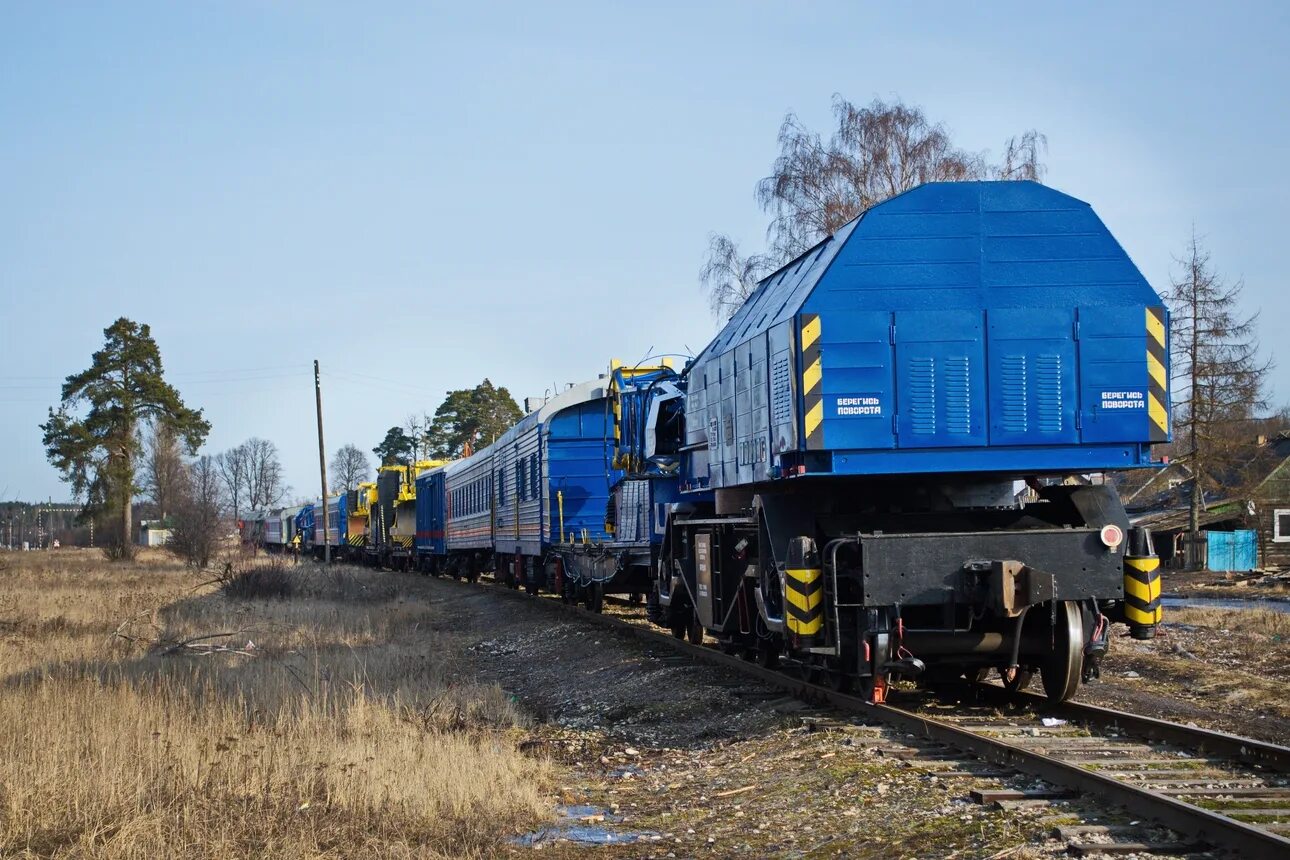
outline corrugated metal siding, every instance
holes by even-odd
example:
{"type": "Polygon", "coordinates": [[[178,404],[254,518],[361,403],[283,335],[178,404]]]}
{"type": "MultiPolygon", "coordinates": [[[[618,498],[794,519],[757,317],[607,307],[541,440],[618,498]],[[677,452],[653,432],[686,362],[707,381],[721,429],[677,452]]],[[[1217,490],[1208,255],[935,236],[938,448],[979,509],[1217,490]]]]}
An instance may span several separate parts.
{"type": "Polygon", "coordinates": [[[540,453],[541,429],[536,419],[522,422],[494,445],[494,482],[503,477],[497,497],[497,516],[495,534],[495,547],[498,552],[536,555],[542,553],[542,501],[539,482],[534,481],[535,474],[540,476],[542,465],[540,453]]]}
{"type": "Polygon", "coordinates": [[[832,469],[886,472],[1006,468],[1040,470],[1081,462],[1093,467],[1081,445],[1106,445],[1104,468],[1135,465],[1145,457],[1145,444],[1164,438],[1138,404],[1147,395],[1149,308],[1161,305],[1158,297],[1089,205],[1061,192],[1030,182],[929,183],[876,206],[823,243],[767,279],[693,364],[687,398],[687,444],[707,446],[691,459],[691,477],[718,487],[762,481],[758,457],[764,436],[773,455],[792,450],[856,451],[865,455],[833,462],[832,469]],[[810,317],[813,367],[803,368],[803,348],[791,340],[810,317]],[[947,449],[974,449],[959,460],[947,461],[947,449]],[[788,433],[781,429],[789,412],[798,411],[788,433]],[[808,376],[815,389],[808,404],[803,386],[808,376]],[[794,321],[788,338],[776,327],[794,321]]]}
{"type": "Polygon", "coordinates": [[[493,505],[492,476],[493,451],[490,446],[470,457],[447,467],[445,485],[446,527],[446,550],[453,551],[492,548],[493,505]]]}
{"type": "MultiPolygon", "coordinates": [[[[344,527],[344,510],[346,496],[343,494],[329,499],[327,505],[327,532],[326,539],[333,547],[343,543],[342,539],[344,527]]],[[[320,546],[324,543],[324,531],[321,517],[316,515],[314,529],[314,544],[320,546]]]]}

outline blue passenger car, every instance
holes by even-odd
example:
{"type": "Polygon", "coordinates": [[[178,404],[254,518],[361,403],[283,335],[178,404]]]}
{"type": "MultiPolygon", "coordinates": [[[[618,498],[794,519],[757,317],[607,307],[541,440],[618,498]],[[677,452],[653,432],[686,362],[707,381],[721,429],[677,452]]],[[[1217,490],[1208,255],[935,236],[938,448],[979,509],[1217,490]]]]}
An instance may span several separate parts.
{"type": "Polygon", "coordinates": [[[419,564],[425,569],[473,578],[484,570],[494,570],[501,581],[534,590],[558,576],[559,567],[549,551],[563,539],[584,542],[605,540],[605,516],[612,470],[608,468],[610,444],[604,381],[599,379],[570,387],[524,417],[491,445],[445,467],[423,474],[417,483],[418,541],[419,564]]]}
{"type": "Polygon", "coordinates": [[[348,493],[341,493],[327,499],[326,535],[324,535],[323,518],[315,513],[313,531],[313,551],[315,556],[320,559],[324,557],[323,544],[330,546],[332,558],[340,558],[341,548],[346,545],[347,514],[348,493]]]}

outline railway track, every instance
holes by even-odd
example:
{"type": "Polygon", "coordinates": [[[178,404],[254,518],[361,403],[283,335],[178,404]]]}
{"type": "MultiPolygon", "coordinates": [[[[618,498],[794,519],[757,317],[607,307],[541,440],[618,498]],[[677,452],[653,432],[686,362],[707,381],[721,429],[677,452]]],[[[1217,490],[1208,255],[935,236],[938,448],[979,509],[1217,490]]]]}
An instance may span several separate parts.
{"type": "MultiPolygon", "coordinates": [[[[707,645],[695,645],[653,628],[643,617],[627,618],[566,605],[551,597],[537,600],[497,585],[499,594],[574,615],[583,620],[748,676],[798,697],[855,713],[998,767],[1038,777],[1054,788],[1050,790],[976,792],[980,800],[1036,802],[1082,796],[1125,809],[1135,818],[1146,819],[1185,838],[1175,842],[1104,841],[1121,835],[1115,827],[1065,827],[1071,854],[1185,854],[1217,849],[1242,858],[1290,858],[1290,748],[1176,723],[1075,702],[1053,705],[1043,697],[1027,693],[1011,694],[992,684],[965,684],[910,698],[910,703],[874,705],[858,697],[813,684],[791,671],[765,668],[707,645]]],[[[632,608],[626,601],[614,601],[615,607],[632,608]]]]}

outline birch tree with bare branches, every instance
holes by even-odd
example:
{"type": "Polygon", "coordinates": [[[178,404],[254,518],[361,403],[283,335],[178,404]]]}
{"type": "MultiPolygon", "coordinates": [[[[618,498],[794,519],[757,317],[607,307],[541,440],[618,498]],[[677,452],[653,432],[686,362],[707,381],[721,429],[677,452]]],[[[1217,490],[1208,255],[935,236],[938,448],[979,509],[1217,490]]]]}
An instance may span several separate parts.
{"type": "Polygon", "coordinates": [[[185,488],[175,506],[174,523],[168,549],[187,563],[199,569],[205,569],[215,555],[227,528],[224,518],[226,507],[225,486],[213,457],[204,455],[184,467],[187,473],[185,488]]]}
{"type": "Polygon", "coordinates": [[[733,314],[750,292],[746,280],[755,276],[758,280],[841,228],[868,208],[926,182],[983,179],[1042,181],[1046,169],[1041,160],[1047,145],[1046,137],[1034,129],[1008,139],[1000,161],[992,164],[987,153],[968,151],[955,146],[946,126],[931,121],[920,107],[877,99],[866,105],[857,105],[835,94],[833,100],[835,128],[827,139],[809,128],[794,113],[787,114],[778,134],[780,153],[769,174],[756,185],[758,204],[773,217],[766,233],[770,248],[765,256],[742,257],[731,238],[714,233],[700,277],[714,315],[723,320],[733,314]]]}

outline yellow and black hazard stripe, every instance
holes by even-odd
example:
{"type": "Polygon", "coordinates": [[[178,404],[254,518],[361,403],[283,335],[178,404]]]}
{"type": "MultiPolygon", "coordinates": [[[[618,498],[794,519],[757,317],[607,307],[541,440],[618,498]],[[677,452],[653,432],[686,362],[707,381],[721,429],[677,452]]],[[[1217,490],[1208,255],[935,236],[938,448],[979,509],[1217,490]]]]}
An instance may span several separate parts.
{"type": "Polygon", "coordinates": [[[785,569],[785,617],[787,629],[798,648],[807,645],[822,632],[824,622],[823,587],[824,581],[813,539],[805,537],[795,537],[790,540],[785,569]]]}
{"type": "Polygon", "coordinates": [[[822,371],[820,348],[821,325],[819,314],[801,314],[800,319],[800,335],[802,362],[802,389],[804,400],[804,419],[805,447],[809,450],[823,450],[823,424],[822,371]]]}
{"type": "Polygon", "coordinates": [[[1161,580],[1158,572],[1159,558],[1153,557],[1126,557],[1124,571],[1125,603],[1125,619],[1132,626],[1149,626],[1159,624],[1164,616],[1161,601],[1161,580]]]}
{"type": "Polygon", "coordinates": [[[803,569],[786,568],[787,613],[786,618],[789,631],[800,638],[814,637],[821,631],[823,624],[822,600],[823,594],[823,581],[822,572],[819,568],[803,569]]]}
{"type": "Polygon", "coordinates": [[[1147,364],[1149,380],[1148,402],[1149,438],[1151,442],[1166,442],[1169,436],[1167,350],[1164,307],[1146,307],[1147,351],[1147,364]]]}

